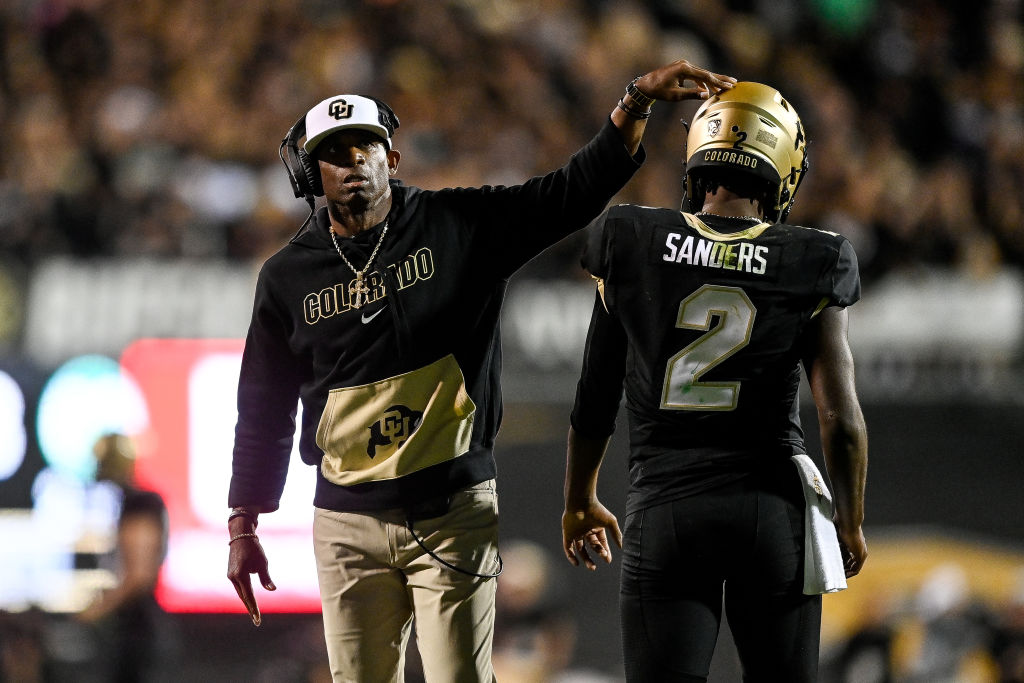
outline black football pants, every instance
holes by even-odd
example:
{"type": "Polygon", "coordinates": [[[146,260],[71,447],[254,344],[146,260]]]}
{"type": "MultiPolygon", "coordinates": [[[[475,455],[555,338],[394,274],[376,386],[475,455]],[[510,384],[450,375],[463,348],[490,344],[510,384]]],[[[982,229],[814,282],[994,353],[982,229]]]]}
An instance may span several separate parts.
{"type": "Polygon", "coordinates": [[[791,683],[817,681],[822,597],[802,595],[804,512],[803,496],[795,468],[784,468],[770,476],[758,476],[695,496],[644,509],[626,517],[620,596],[625,667],[628,683],[706,681],[721,622],[723,598],[728,621],[747,682],[780,681],[791,683]]]}

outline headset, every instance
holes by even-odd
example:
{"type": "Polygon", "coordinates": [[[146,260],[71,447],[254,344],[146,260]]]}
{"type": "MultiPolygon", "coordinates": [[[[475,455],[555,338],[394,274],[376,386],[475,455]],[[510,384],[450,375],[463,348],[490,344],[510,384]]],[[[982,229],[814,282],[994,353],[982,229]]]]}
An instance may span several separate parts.
{"type": "Polygon", "coordinates": [[[305,120],[306,116],[304,113],[290,128],[281,142],[279,149],[279,156],[284,164],[296,198],[303,198],[313,207],[316,197],[324,194],[320,173],[316,164],[299,144],[299,141],[305,137],[306,131],[305,120]]]}

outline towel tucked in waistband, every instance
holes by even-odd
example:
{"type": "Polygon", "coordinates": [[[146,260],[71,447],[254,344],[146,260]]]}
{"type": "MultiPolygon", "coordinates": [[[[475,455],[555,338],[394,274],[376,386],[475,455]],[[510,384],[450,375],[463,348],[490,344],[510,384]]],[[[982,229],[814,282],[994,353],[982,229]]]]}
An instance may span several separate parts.
{"type": "Polygon", "coordinates": [[[798,454],[791,457],[801,477],[805,501],[805,564],[803,593],[809,595],[837,592],[847,588],[844,566],[835,527],[832,520],[833,512],[832,498],[817,467],[811,458],[805,454],[798,454]]]}

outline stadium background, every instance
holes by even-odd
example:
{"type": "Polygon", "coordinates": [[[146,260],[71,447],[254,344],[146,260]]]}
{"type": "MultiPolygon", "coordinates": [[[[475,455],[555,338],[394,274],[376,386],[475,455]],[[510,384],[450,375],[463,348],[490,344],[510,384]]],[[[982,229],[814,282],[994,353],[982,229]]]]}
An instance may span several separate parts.
{"type": "MultiPolygon", "coordinates": [[[[146,430],[145,417],[122,402],[126,389],[107,373],[139,339],[237,340],[245,334],[256,267],[294,232],[307,210],[292,194],[276,146],[298,115],[327,94],[350,90],[382,97],[399,113],[403,181],[424,187],[513,183],[559,165],[597,129],[630,78],[680,56],[723,73],[777,85],[797,107],[809,132],[811,167],[790,220],[842,232],[858,248],[865,299],[851,310],[851,336],[871,439],[867,532],[872,555],[864,574],[843,594],[826,598],[823,652],[828,676],[845,666],[851,681],[871,681],[881,659],[851,656],[854,645],[880,646],[896,680],[995,680],[1001,646],[1021,637],[1024,599],[1021,379],[1024,280],[1024,11],[1019,0],[686,0],[616,1],[465,0],[444,2],[305,0],[9,0],[0,9],[0,415],[1,600],[7,613],[39,617],[47,653],[82,674],[89,650],[69,616],[97,585],[87,582],[58,602],[20,574],[45,542],[22,535],[55,478],[88,484],[87,439],[98,429],[146,430]]],[[[596,573],[572,572],[558,557],[563,440],[592,294],[577,264],[579,237],[550,249],[513,279],[504,319],[506,409],[498,450],[504,544],[513,558],[547,553],[545,608],[569,620],[523,619],[515,623],[561,652],[569,667],[615,677],[620,659],[615,598],[617,563],[596,573]]],[[[318,656],[316,614],[270,614],[258,632],[237,614],[173,613],[178,640],[187,655],[178,665],[177,680],[300,680],[318,656]]],[[[658,103],[645,138],[649,161],[614,201],[678,206],[684,129],[696,105],[658,103]]],[[[625,450],[619,437],[605,467],[604,497],[621,511],[625,450]]],[[[714,663],[716,680],[729,680],[735,668],[726,637],[714,663]]],[[[197,559],[193,570],[223,582],[225,552],[213,562],[197,559]]],[[[528,661],[539,649],[524,635],[510,659],[528,661]]],[[[816,443],[813,412],[804,411],[811,443],[816,443]]],[[[89,526],[72,511],[67,528],[89,526]]],[[[505,584],[520,577],[513,561],[505,584]]]]}

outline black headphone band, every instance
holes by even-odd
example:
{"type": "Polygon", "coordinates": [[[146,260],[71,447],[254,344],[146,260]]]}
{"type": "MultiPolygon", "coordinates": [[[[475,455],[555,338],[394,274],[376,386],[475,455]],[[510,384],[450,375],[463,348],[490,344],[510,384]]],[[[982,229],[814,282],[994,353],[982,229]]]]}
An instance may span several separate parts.
{"type": "Polygon", "coordinates": [[[304,197],[296,169],[298,165],[298,159],[297,155],[298,141],[305,133],[305,117],[303,116],[289,129],[286,135],[282,140],[279,149],[279,156],[286,169],[291,184],[296,197],[300,199],[304,197]]]}

